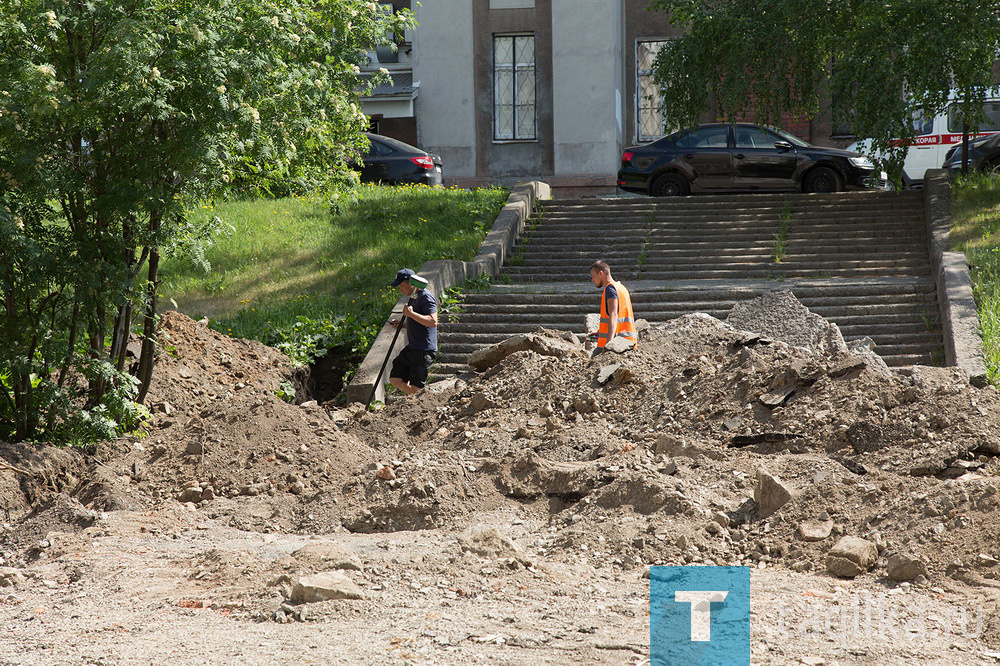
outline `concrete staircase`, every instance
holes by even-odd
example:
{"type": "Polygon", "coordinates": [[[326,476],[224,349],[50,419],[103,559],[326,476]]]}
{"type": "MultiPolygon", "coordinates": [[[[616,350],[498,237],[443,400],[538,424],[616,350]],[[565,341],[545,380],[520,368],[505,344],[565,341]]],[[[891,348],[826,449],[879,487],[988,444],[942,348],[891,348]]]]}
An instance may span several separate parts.
{"type": "Polygon", "coordinates": [[[542,216],[534,218],[503,270],[504,280],[485,293],[466,293],[460,314],[443,323],[439,332],[442,353],[435,370],[439,373],[463,371],[469,354],[477,348],[541,326],[584,333],[584,315],[598,310],[600,297],[589,280],[588,267],[598,257],[609,261],[615,277],[631,289],[636,316],[655,324],[700,310],[723,320],[734,303],[773,289],[789,289],[811,310],[837,323],[848,340],[870,336],[889,365],[944,364],[936,289],[930,271],[922,193],[857,192],[828,195],[773,194],[686,197],[677,199],[630,198],[599,200],[561,200],[545,202],[542,216]]]}

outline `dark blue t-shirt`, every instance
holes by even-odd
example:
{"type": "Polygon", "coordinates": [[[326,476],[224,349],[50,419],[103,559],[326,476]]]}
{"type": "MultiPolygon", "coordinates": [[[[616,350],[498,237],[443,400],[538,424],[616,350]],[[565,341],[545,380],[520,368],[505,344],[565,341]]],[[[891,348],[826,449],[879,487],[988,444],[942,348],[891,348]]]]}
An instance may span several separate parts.
{"type": "MultiPolygon", "coordinates": [[[[406,322],[407,339],[409,348],[418,350],[437,351],[436,327],[427,327],[407,317],[406,322]]],[[[437,311],[437,303],[435,297],[428,290],[417,290],[415,293],[414,302],[411,306],[414,312],[423,315],[429,315],[437,311]]]]}
{"type": "MultiPolygon", "coordinates": [[[[604,290],[604,298],[606,303],[612,299],[618,299],[618,293],[616,287],[612,284],[608,284],[604,290]]],[[[607,314],[610,316],[610,313],[607,314]]]]}

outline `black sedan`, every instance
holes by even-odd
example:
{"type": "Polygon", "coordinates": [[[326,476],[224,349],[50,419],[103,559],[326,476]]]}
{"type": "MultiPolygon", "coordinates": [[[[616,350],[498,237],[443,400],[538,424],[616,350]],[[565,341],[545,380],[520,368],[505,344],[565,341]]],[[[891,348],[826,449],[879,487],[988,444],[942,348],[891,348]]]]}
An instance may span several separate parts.
{"type": "Polygon", "coordinates": [[[646,145],[626,148],[616,182],[622,190],[655,196],[683,196],[691,193],[712,192],[797,191],[830,193],[851,189],[886,188],[886,174],[876,170],[870,160],[854,152],[812,145],[780,129],[740,123],[715,123],[679,131],[646,145]]]}
{"type": "MultiPolygon", "coordinates": [[[[1000,133],[970,140],[968,153],[969,163],[969,171],[979,171],[996,174],[1000,174],[1000,133]]],[[[947,152],[943,166],[952,174],[960,173],[962,169],[962,146],[959,144],[947,152]]]]}
{"type": "Polygon", "coordinates": [[[431,186],[442,186],[442,162],[440,157],[395,139],[377,134],[365,133],[369,140],[369,150],[363,155],[361,167],[354,167],[360,171],[361,182],[374,182],[388,184],[423,184],[431,186]]]}

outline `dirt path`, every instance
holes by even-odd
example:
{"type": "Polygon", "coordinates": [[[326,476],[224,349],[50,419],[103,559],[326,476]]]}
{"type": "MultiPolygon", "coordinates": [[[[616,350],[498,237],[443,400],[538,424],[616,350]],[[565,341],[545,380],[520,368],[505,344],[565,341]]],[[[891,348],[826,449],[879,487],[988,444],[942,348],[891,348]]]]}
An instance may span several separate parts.
{"type": "MultiPolygon", "coordinates": [[[[347,534],[321,535],[262,534],[232,529],[173,502],[149,512],[110,512],[79,534],[51,533],[41,558],[22,571],[28,579],[0,597],[0,622],[5,638],[0,647],[0,661],[25,664],[146,663],[153,659],[174,663],[504,664],[643,664],[648,646],[648,584],[640,569],[625,570],[613,565],[596,566],[585,550],[576,558],[546,559],[535,554],[545,541],[546,527],[500,514],[482,515],[479,525],[509,533],[531,566],[511,565],[510,557],[490,558],[462,551],[454,534],[439,530],[370,535],[347,534]],[[349,572],[366,598],[301,605],[301,615],[283,624],[273,619],[283,600],[280,578],[304,565],[293,553],[318,544],[334,544],[360,562],[362,570],[349,572]]],[[[987,590],[890,587],[873,578],[851,581],[768,568],[754,572],[753,650],[756,663],[925,664],[990,664],[990,647],[976,628],[977,608],[995,616],[997,595],[987,590]],[[866,608],[874,609],[872,622],[866,625],[866,608]],[[842,632],[842,611],[849,622],[842,632]],[[855,607],[861,619],[852,625],[855,607]]]]}

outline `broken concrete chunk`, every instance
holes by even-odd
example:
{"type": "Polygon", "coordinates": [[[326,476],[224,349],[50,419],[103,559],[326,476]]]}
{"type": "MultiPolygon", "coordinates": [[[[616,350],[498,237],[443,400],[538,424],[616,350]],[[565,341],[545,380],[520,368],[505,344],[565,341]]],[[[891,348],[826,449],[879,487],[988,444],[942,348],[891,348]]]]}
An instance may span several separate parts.
{"type": "Polygon", "coordinates": [[[621,354],[631,349],[636,346],[635,341],[621,336],[616,336],[609,341],[605,347],[604,350],[621,354]]]}
{"type": "MultiPolygon", "coordinates": [[[[865,360],[858,356],[853,354],[843,354],[835,357],[828,367],[827,375],[832,378],[839,378],[861,370],[865,368],[867,364],[865,360]]],[[[881,358],[871,353],[872,358],[877,360],[881,365],[885,365],[881,358]]],[[[854,341],[849,345],[853,345],[859,341],[854,341]]]]}
{"type": "Polygon", "coordinates": [[[831,533],[834,524],[832,520],[816,520],[814,521],[803,521],[799,526],[799,533],[802,539],[806,541],[820,541],[829,537],[831,533]]]}
{"type": "MultiPolygon", "coordinates": [[[[851,341],[848,345],[849,350],[852,355],[860,360],[867,368],[880,374],[888,376],[892,374],[892,372],[886,363],[874,350],[877,346],[871,338],[867,337],[851,341]]],[[[831,376],[835,376],[831,372],[831,376]]]]}
{"type": "Polygon", "coordinates": [[[26,578],[20,570],[12,567],[0,567],[0,587],[12,586],[23,583],[25,582],[26,578]]]}
{"type": "Polygon", "coordinates": [[[544,327],[539,327],[533,332],[539,335],[561,339],[571,343],[578,344],[580,343],[579,337],[570,331],[566,331],[546,328],[544,327]]]}
{"type": "Polygon", "coordinates": [[[757,504],[761,518],[769,517],[792,499],[792,492],[779,478],[771,474],[761,467],[757,471],[757,482],[754,494],[754,499],[757,504]]]}
{"type": "Polygon", "coordinates": [[[345,570],[362,570],[361,560],[353,553],[336,543],[324,541],[307,545],[294,552],[292,556],[300,562],[321,564],[324,569],[345,570]]]}
{"type": "Polygon", "coordinates": [[[479,412],[494,407],[495,405],[494,401],[489,398],[484,392],[478,391],[473,394],[470,405],[471,412],[479,412]]]}
{"type": "Polygon", "coordinates": [[[348,576],[341,571],[329,571],[308,576],[301,577],[292,587],[291,600],[295,604],[316,602],[337,599],[364,599],[364,593],[348,576]]]}
{"type": "Polygon", "coordinates": [[[889,557],[887,565],[887,573],[890,578],[897,581],[908,581],[913,580],[921,575],[927,576],[927,568],[925,562],[914,556],[896,553],[889,557]]]}
{"type": "Polygon", "coordinates": [[[597,382],[599,385],[603,385],[607,383],[621,366],[617,364],[610,365],[604,366],[598,371],[597,382]]]}
{"type": "Polygon", "coordinates": [[[727,317],[727,323],[736,328],[772,338],[790,345],[809,349],[818,353],[830,356],[847,352],[848,348],[838,327],[802,305],[790,290],[781,290],[767,293],[750,301],[737,303],[727,317]]]}
{"type": "Polygon", "coordinates": [[[795,391],[798,387],[798,383],[790,382],[764,394],[759,397],[759,401],[764,405],[772,408],[784,405],[795,391]]]}
{"type": "Polygon", "coordinates": [[[510,539],[502,535],[494,528],[478,528],[474,527],[467,530],[458,538],[458,542],[463,551],[472,553],[485,558],[513,558],[523,562],[526,558],[522,549],[510,539]]]}
{"type": "Polygon", "coordinates": [[[826,562],[828,571],[836,576],[852,578],[871,569],[877,559],[878,553],[876,545],[872,542],[854,536],[843,536],[828,553],[826,562]]]}
{"type": "Polygon", "coordinates": [[[184,503],[191,502],[196,503],[202,501],[203,490],[199,487],[191,487],[183,489],[178,495],[177,498],[178,502],[184,503]]]}
{"type": "Polygon", "coordinates": [[[519,351],[530,351],[541,355],[562,358],[575,355],[584,355],[583,347],[578,344],[556,337],[531,333],[515,335],[497,344],[477,350],[470,357],[468,362],[470,366],[479,371],[483,371],[499,363],[508,356],[519,351]]]}

